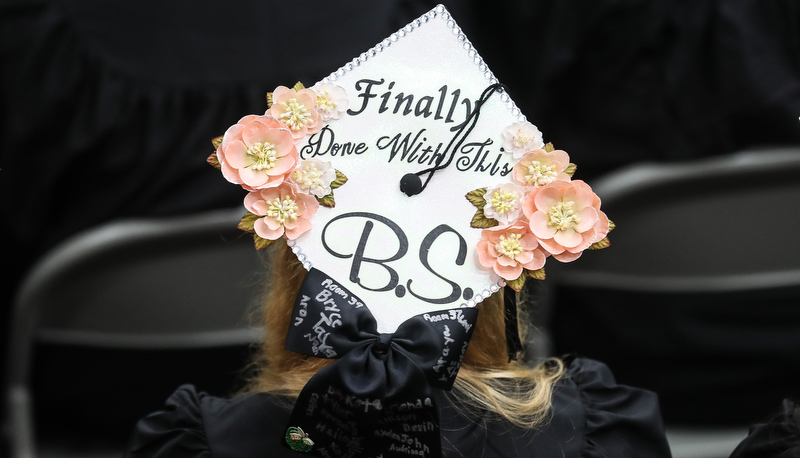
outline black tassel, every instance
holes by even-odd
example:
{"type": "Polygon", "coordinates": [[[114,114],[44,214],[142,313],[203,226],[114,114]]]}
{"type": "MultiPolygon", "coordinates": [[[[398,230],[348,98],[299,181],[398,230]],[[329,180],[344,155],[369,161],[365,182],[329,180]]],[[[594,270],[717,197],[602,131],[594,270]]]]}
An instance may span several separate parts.
{"type": "Polygon", "coordinates": [[[523,349],[520,338],[519,333],[516,293],[510,286],[504,286],[504,307],[505,327],[506,341],[509,358],[509,362],[516,360],[523,349]]]}

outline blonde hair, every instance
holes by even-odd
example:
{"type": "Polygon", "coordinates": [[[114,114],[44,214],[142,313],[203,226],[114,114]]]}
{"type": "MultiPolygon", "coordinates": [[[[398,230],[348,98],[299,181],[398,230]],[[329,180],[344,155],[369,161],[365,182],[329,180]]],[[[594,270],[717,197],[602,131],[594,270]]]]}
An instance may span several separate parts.
{"type": "MultiPolygon", "coordinates": [[[[550,409],[554,384],[564,373],[563,362],[554,358],[532,368],[517,362],[508,362],[502,291],[479,304],[481,311],[469,346],[450,396],[455,400],[454,404],[468,415],[473,413],[494,412],[517,426],[533,428],[546,420],[550,409]]],[[[255,371],[245,392],[270,392],[296,398],[310,377],[333,360],[305,356],[284,349],[285,340],[290,323],[295,297],[305,276],[306,271],[286,245],[280,242],[272,251],[272,279],[260,314],[265,330],[264,338],[252,364],[255,371]]]]}

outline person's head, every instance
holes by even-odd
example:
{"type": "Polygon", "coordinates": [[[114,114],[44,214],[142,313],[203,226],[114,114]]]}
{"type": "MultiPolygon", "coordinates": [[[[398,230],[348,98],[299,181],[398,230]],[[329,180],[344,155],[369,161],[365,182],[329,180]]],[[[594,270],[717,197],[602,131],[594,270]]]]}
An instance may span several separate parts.
{"type": "MultiPolygon", "coordinates": [[[[563,364],[554,358],[550,363],[531,368],[515,361],[509,362],[506,344],[503,296],[502,290],[479,304],[480,314],[454,386],[455,398],[466,407],[494,411],[523,426],[531,426],[543,420],[549,408],[553,383],[563,374],[563,364]]],[[[297,293],[307,272],[286,244],[280,243],[270,248],[272,278],[260,313],[265,335],[255,363],[256,374],[248,391],[280,393],[292,398],[296,397],[310,378],[319,370],[334,361],[299,354],[284,348],[297,293]]],[[[520,334],[524,340],[527,322],[523,317],[520,321],[520,334]]]]}

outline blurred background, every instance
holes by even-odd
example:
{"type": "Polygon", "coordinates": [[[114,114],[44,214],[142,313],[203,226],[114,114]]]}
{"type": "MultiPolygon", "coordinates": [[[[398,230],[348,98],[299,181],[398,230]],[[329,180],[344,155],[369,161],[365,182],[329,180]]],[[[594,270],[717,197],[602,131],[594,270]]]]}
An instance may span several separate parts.
{"type": "MultiPolygon", "coordinates": [[[[234,225],[244,192],[223,180],[204,160],[213,150],[210,141],[245,114],[265,112],[267,91],[299,81],[311,85],[439,3],[415,0],[290,3],[259,0],[98,2],[89,0],[0,0],[0,207],[3,270],[0,302],[3,381],[13,388],[3,398],[4,419],[19,416],[18,405],[31,405],[32,428],[41,450],[71,449],[90,443],[109,449],[122,448],[135,420],[156,409],[181,382],[223,397],[239,388],[249,350],[246,319],[229,319],[235,337],[219,337],[209,323],[221,320],[211,311],[198,339],[169,337],[171,323],[180,328],[185,302],[210,308],[213,292],[232,298],[223,285],[233,283],[241,300],[233,309],[242,317],[261,293],[260,262],[248,250],[250,273],[221,278],[219,268],[193,259],[191,249],[210,241],[239,246],[240,237],[222,228],[234,225]],[[100,290],[122,278],[136,282],[124,260],[133,258],[145,283],[126,285],[148,297],[100,290]],[[172,318],[158,318],[160,329],[147,329],[140,312],[161,313],[164,299],[175,307],[172,318]],[[147,270],[148,257],[165,256],[178,244],[182,261],[147,270]],[[127,310],[113,316],[102,303],[127,303],[127,310]],[[160,234],[170,234],[155,248],[143,248],[160,234]],[[88,334],[61,332],[78,322],[88,334]],[[139,226],[114,225],[133,218],[139,226]],[[114,340],[114,331],[132,338],[114,340]]],[[[693,0],[479,1],[443,2],[519,107],[557,148],[566,150],[578,167],[575,177],[594,185],[618,229],[611,234],[613,248],[601,254],[589,253],[530,290],[540,334],[537,351],[558,355],[576,353],[608,362],[620,382],[658,391],[667,423],[685,428],[745,431],[748,424],[776,412],[783,398],[800,396],[800,353],[798,169],[800,138],[800,7],[796,1],[693,0]]],[[[18,434],[18,419],[4,422],[7,439],[18,434]]],[[[217,246],[203,261],[225,257],[217,246]]],[[[229,256],[229,266],[243,265],[229,256]]]]}

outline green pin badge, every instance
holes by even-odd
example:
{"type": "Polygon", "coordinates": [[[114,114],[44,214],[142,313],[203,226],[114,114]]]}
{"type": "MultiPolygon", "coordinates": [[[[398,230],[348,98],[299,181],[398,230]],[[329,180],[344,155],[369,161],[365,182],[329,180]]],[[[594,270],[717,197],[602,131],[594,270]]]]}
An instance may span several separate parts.
{"type": "Polygon", "coordinates": [[[288,427],[285,438],[287,443],[292,450],[300,452],[310,452],[314,444],[313,440],[310,439],[308,434],[303,431],[301,427],[288,427]]]}

